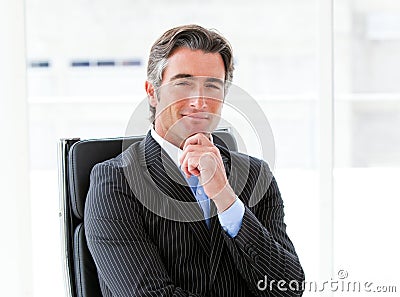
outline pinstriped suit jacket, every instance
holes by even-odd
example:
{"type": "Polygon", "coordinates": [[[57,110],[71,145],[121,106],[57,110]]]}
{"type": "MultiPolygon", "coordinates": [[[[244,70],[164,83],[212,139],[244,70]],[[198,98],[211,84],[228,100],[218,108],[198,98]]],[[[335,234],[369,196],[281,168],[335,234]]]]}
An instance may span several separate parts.
{"type": "MultiPolygon", "coordinates": [[[[187,207],[188,202],[197,202],[179,170],[149,133],[142,142],[134,144],[118,157],[96,165],[92,170],[90,187],[85,208],[85,227],[88,246],[97,267],[100,284],[104,296],[297,296],[301,296],[302,291],[276,285],[280,279],[287,284],[293,280],[300,282],[305,278],[293,245],[285,231],[283,204],[277,185],[265,162],[219,147],[230,184],[246,207],[240,231],[235,238],[231,238],[223,231],[216,216],[211,217],[211,228],[207,229],[200,207],[187,207]],[[262,200],[255,205],[251,202],[254,197],[262,200]],[[264,290],[260,290],[260,281],[264,290]]],[[[212,213],[216,210],[212,203],[212,213]]]]}

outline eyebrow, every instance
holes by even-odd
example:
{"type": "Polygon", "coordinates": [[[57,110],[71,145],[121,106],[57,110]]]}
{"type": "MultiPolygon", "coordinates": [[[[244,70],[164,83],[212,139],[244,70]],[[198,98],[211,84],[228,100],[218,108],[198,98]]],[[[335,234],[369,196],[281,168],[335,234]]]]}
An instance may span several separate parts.
{"type": "MultiPolygon", "coordinates": [[[[180,73],[182,74],[178,74],[170,78],[170,82],[171,81],[178,79],[185,78],[193,79],[196,77],[190,74],[180,73]]],[[[223,80],[222,80],[218,78],[211,77],[207,77],[206,82],[211,82],[220,83],[218,84],[222,85],[224,84],[223,80]]]]}
{"type": "Polygon", "coordinates": [[[178,74],[170,78],[170,82],[171,81],[182,78],[192,78],[195,76],[188,74],[187,74],[181,73],[183,74],[178,74]]]}

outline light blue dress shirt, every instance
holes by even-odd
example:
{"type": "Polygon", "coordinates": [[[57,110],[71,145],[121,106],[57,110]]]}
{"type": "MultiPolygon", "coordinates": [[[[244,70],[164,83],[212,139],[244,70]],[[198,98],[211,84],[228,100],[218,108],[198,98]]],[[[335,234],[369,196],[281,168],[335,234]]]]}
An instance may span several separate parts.
{"type": "MultiPolygon", "coordinates": [[[[237,196],[235,202],[227,209],[221,213],[218,213],[218,218],[221,225],[224,230],[229,236],[233,238],[237,235],[240,230],[245,210],[245,207],[242,201],[237,196]]],[[[185,175],[184,176],[192,190],[194,195],[200,206],[203,211],[206,223],[209,229],[210,225],[210,201],[201,185],[198,185],[198,178],[193,175],[187,179],[185,175]]],[[[182,150],[161,137],[157,133],[154,129],[151,129],[151,135],[160,145],[168,154],[178,167],[180,168],[179,157],[183,154],[182,150]]]]}
{"type": "Polygon", "coordinates": [[[186,179],[195,197],[198,202],[200,207],[202,208],[206,223],[208,228],[210,228],[210,200],[205,193],[203,187],[200,185],[198,185],[198,181],[199,182],[197,177],[193,175],[192,175],[188,178],[185,177],[187,176],[184,176],[186,179]]]}

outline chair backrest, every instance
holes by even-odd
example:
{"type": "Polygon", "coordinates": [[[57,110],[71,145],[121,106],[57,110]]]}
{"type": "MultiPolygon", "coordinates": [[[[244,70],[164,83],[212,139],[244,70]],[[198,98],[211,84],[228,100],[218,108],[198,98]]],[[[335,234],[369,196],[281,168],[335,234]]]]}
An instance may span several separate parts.
{"type": "MultiPolygon", "coordinates": [[[[59,145],[59,170],[60,204],[61,232],[62,250],[64,270],[64,279],[67,295],[71,297],[87,297],[102,296],[97,275],[97,271],[93,260],[86,243],[85,232],[83,223],[84,219],[84,209],[86,197],[89,188],[90,178],[90,173],[94,165],[101,162],[115,157],[131,144],[142,140],[144,136],[137,136],[121,138],[82,140],[78,138],[66,139],[61,139],[59,145]]],[[[235,139],[228,129],[214,131],[213,135],[214,143],[222,145],[232,151],[237,151],[237,145],[235,139]]]]}

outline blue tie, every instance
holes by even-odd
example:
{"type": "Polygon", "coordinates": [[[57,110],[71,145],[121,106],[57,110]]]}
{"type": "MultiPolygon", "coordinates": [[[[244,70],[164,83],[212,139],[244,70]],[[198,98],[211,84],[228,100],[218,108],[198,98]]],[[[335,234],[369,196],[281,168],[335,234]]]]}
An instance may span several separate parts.
{"type": "Polygon", "coordinates": [[[209,219],[210,213],[210,202],[208,197],[205,193],[203,187],[200,185],[198,185],[198,178],[194,175],[192,175],[188,178],[185,177],[195,197],[203,211],[206,223],[208,228],[210,228],[210,217],[209,219]]]}

